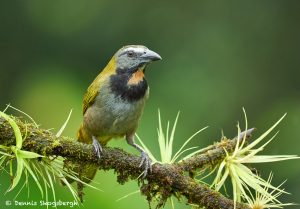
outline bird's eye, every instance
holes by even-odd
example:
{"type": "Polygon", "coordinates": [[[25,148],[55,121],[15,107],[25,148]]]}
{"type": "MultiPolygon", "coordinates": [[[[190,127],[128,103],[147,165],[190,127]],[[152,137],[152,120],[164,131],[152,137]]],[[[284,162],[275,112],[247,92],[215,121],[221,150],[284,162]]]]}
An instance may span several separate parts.
{"type": "Polygon", "coordinates": [[[134,52],[133,51],[129,51],[128,53],[127,51],[127,56],[129,57],[133,57],[134,56],[134,52]]]}

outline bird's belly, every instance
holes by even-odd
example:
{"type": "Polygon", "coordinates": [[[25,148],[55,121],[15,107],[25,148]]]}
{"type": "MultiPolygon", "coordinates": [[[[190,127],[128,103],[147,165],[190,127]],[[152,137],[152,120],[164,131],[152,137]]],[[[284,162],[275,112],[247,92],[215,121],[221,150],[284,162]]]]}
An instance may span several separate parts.
{"type": "Polygon", "coordinates": [[[111,95],[104,97],[98,99],[87,111],[85,117],[85,124],[92,134],[100,138],[103,137],[119,137],[123,136],[127,134],[133,134],[137,128],[139,120],[141,116],[144,106],[146,98],[133,102],[124,101],[122,98],[111,95]]]}

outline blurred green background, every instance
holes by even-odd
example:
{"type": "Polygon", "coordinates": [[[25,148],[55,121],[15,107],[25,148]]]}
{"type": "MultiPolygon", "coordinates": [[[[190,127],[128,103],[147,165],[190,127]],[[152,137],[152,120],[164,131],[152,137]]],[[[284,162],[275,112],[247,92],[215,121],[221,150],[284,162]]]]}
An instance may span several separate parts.
{"type": "MultiPolygon", "coordinates": [[[[138,132],[140,136],[154,153],[158,155],[157,134],[156,130],[158,126],[157,111],[160,107],[164,124],[168,119],[173,121],[178,111],[181,111],[176,135],[175,150],[197,130],[207,125],[211,127],[196,137],[190,145],[203,147],[212,143],[220,138],[222,129],[228,138],[237,134],[236,125],[237,121],[243,122],[242,106],[246,108],[250,126],[257,127],[256,136],[263,132],[286,112],[288,117],[279,125],[280,133],[264,152],[270,154],[300,154],[299,146],[300,108],[300,26],[300,2],[296,0],[210,1],[132,1],[78,1],[72,0],[50,1],[31,0],[27,1],[0,1],[0,110],[9,103],[29,114],[46,129],[54,128],[54,132],[58,131],[72,108],[74,113],[63,135],[74,137],[82,118],[81,111],[82,97],[87,87],[118,49],[126,44],[142,44],[159,53],[164,59],[150,66],[146,72],[151,91],[138,132]]],[[[84,208],[149,208],[144,196],[136,194],[120,201],[115,200],[138,189],[137,182],[130,182],[119,186],[116,181],[116,175],[111,172],[99,171],[96,180],[103,192],[86,189],[84,208]]],[[[271,170],[275,173],[274,186],[286,179],[285,189],[293,194],[281,197],[282,202],[300,202],[300,167],[298,161],[288,161],[257,166],[265,178],[271,170]]],[[[42,199],[37,189],[33,185],[29,199],[25,190],[16,198],[21,201],[42,199]]],[[[57,198],[67,202],[71,197],[65,188],[57,186],[57,198]]],[[[5,200],[12,200],[16,193],[8,193],[0,196],[0,208],[13,208],[5,205],[5,200]]],[[[126,144],[125,140],[116,140],[108,145],[121,147],[130,152],[138,154],[126,144]]],[[[4,194],[9,185],[9,177],[1,173],[0,192],[4,194]]],[[[175,208],[191,208],[183,202],[175,208]]]]}

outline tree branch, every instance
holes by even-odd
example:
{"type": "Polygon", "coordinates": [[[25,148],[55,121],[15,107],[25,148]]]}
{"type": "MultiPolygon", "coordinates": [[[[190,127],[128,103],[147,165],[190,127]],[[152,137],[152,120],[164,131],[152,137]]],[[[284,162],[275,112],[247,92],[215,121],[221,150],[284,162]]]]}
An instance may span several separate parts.
{"type": "Polygon", "coordinates": [[[254,127],[243,132],[241,132],[239,136],[231,140],[232,139],[223,139],[222,141],[203,149],[202,152],[201,152],[194,156],[182,161],[178,163],[177,164],[178,167],[185,171],[193,171],[197,169],[204,169],[208,167],[213,167],[219,163],[226,155],[225,149],[228,153],[232,153],[234,149],[238,140],[242,140],[245,135],[246,139],[250,139],[251,135],[255,129],[254,127]]]}
{"type": "MultiPolygon", "coordinates": [[[[152,168],[152,172],[146,176],[147,183],[142,181],[141,191],[147,198],[150,202],[155,195],[160,194],[161,200],[158,206],[162,206],[168,197],[175,195],[176,197],[183,196],[187,198],[188,203],[206,207],[208,209],[233,209],[234,205],[233,201],[223,196],[219,193],[204,185],[183,173],[186,171],[193,171],[197,169],[203,169],[208,166],[215,165],[225,157],[224,147],[230,153],[236,145],[237,139],[231,140],[226,139],[209,147],[202,152],[182,162],[170,165],[154,164],[152,168]]],[[[140,162],[140,158],[117,148],[104,147],[102,156],[98,161],[91,145],[80,143],[68,137],[56,137],[49,131],[36,127],[32,124],[27,124],[15,117],[15,120],[19,127],[23,136],[26,136],[22,148],[24,150],[35,152],[45,156],[61,156],[72,161],[88,163],[93,163],[99,166],[99,169],[105,170],[114,169],[118,176],[118,182],[122,184],[129,180],[137,180],[143,170],[139,166],[140,162]]],[[[13,130],[7,121],[0,117],[0,144],[8,146],[15,145],[15,139],[13,130]]],[[[250,209],[246,204],[237,203],[236,209],[250,209]]],[[[238,137],[243,137],[245,133],[249,138],[254,129],[249,129],[238,137]]]]}

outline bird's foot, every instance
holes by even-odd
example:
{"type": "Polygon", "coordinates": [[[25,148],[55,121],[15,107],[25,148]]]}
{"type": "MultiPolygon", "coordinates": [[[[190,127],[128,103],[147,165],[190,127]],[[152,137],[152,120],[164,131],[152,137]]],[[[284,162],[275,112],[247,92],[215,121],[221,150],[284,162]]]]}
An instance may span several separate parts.
{"type": "Polygon", "coordinates": [[[102,149],[101,145],[97,139],[97,138],[93,136],[92,139],[93,137],[93,146],[96,154],[98,158],[99,159],[100,159],[102,151],[102,149]]]}
{"type": "Polygon", "coordinates": [[[143,177],[144,179],[147,175],[149,170],[150,174],[152,171],[152,169],[151,160],[146,152],[142,151],[141,154],[141,161],[139,167],[144,167],[144,172],[143,177]]]}

